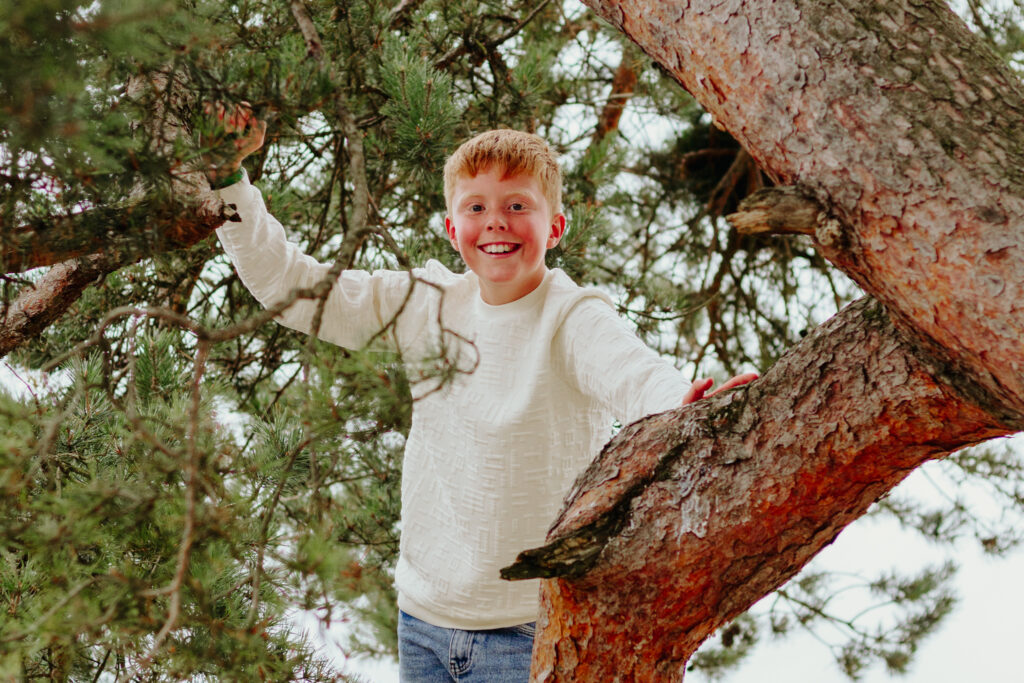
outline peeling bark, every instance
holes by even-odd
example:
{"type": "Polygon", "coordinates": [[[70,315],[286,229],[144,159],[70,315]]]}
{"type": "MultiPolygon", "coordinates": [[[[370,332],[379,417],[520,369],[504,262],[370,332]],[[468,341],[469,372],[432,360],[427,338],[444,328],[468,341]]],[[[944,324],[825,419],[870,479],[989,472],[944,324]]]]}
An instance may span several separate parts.
{"type": "Polygon", "coordinates": [[[784,186],[761,189],[741,200],[735,213],[727,215],[726,219],[741,234],[747,235],[764,234],[799,234],[814,235],[817,229],[827,221],[827,217],[822,206],[793,187],[784,186]]]}

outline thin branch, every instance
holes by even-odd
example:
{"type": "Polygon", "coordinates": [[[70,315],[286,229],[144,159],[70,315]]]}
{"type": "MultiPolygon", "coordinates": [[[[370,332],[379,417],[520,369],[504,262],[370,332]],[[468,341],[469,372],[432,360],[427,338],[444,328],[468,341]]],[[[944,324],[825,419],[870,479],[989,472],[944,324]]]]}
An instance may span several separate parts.
{"type": "Polygon", "coordinates": [[[13,642],[25,639],[40,628],[44,624],[66,606],[86,588],[96,580],[96,576],[78,584],[46,612],[33,622],[29,627],[22,631],[10,634],[3,637],[0,642],[13,642]]]}
{"type": "Polygon", "coordinates": [[[196,487],[201,454],[197,446],[199,425],[200,392],[201,382],[210,348],[209,342],[200,342],[197,349],[192,385],[192,398],[189,418],[188,445],[188,457],[185,464],[184,477],[186,511],[178,553],[176,571],[171,583],[165,588],[158,591],[148,591],[147,595],[162,594],[170,594],[167,618],[155,637],[148,651],[137,663],[136,670],[141,671],[145,669],[162,646],[164,641],[176,625],[181,609],[181,592],[189,564],[194,535],[196,511],[196,487]]]}
{"type": "Polygon", "coordinates": [[[416,10],[423,0],[401,0],[401,2],[389,11],[388,16],[387,24],[389,28],[394,29],[399,27],[408,20],[408,16],[416,10]]]}
{"type": "Polygon", "coordinates": [[[599,116],[593,137],[593,142],[600,142],[612,132],[618,129],[619,122],[626,105],[633,95],[638,81],[637,60],[631,43],[627,43],[623,48],[620,63],[615,72],[612,81],[611,91],[599,116]]]}
{"type": "Polygon", "coordinates": [[[551,0],[545,0],[536,7],[522,20],[503,34],[494,39],[479,44],[474,46],[470,37],[464,38],[462,42],[433,63],[435,69],[444,69],[460,56],[478,50],[485,54],[492,51],[496,48],[516,35],[548,5],[551,0]]]}
{"type": "Polygon", "coordinates": [[[309,12],[302,0],[292,0],[290,4],[290,9],[298,24],[307,46],[307,55],[315,60],[320,61],[323,55],[323,45],[309,12]]]}
{"type": "Polygon", "coordinates": [[[708,214],[714,216],[721,215],[725,207],[741,179],[748,175],[750,165],[754,163],[752,157],[741,147],[736,154],[733,162],[712,191],[706,209],[708,214]]]}

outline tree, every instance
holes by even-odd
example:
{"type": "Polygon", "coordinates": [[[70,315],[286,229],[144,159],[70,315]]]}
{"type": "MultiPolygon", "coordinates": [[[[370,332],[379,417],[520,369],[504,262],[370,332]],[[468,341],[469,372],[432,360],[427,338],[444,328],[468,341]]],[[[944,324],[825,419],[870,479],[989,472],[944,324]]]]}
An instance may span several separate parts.
{"type": "MultiPolygon", "coordinates": [[[[781,182],[799,180],[817,202],[830,203],[831,191],[807,183],[799,171],[780,171],[723,108],[707,105],[751,152],[711,125],[689,97],[612,30],[578,7],[544,2],[269,2],[95,3],[4,3],[0,85],[6,104],[0,111],[0,252],[5,268],[0,345],[31,391],[24,398],[0,397],[0,474],[2,478],[0,671],[9,676],[67,679],[220,677],[328,680],[336,675],[293,630],[289,609],[308,608],[324,621],[355,618],[377,629],[353,650],[388,651],[395,616],[388,572],[396,550],[399,459],[410,408],[406,381],[394,357],[334,349],[283,330],[245,294],[208,232],[232,214],[196,185],[199,152],[230,143],[202,111],[203,101],[248,102],[270,121],[270,143],[248,169],[304,248],[319,259],[357,267],[402,267],[432,257],[457,265],[436,234],[441,206],[437,170],[455,141],[481,129],[503,124],[540,132],[564,153],[573,226],[551,264],[612,291],[649,341],[700,371],[771,366],[801,335],[847,300],[850,291],[804,237],[792,242],[739,233],[719,219],[745,194],[769,183],[753,159],[781,182]],[[621,123],[631,115],[645,122],[671,121],[678,133],[647,140],[621,123]],[[824,303],[806,303],[795,283],[808,277],[835,293],[824,303]]],[[[751,391],[784,412],[774,395],[799,376],[804,410],[838,408],[846,395],[868,416],[884,407],[898,420],[927,420],[934,428],[927,448],[906,434],[905,468],[968,441],[981,440],[1010,428],[932,376],[941,353],[922,358],[916,338],[886,322],[895,305],[860,304],[812,335],[751,391]],[[855,381],[886,390],[869,406],[846,380],[825,396],[812,380],[831,343],[842,335],[850,346],[840,369],[879,368],[855,381]]],[[[669,485],[641,486],[691,461],[653,463],[667,430],[696,445],[705,427],[748,417],[752,402],[735,395],[627,430],[655,443],[617,485],[637,502],[669,485]]],[[[898,478],[890,469],[864,465],[889,435],[866,428],[842,433],[861,448],[839,449],[850,471],[877,474],[883,482],[849,487],[850,510],[822,522],[816,543],[859,512],[898,478]]],[[[756,576],[705,613],[685,644],[689,647],[772,582],[756,576]]],[[[763,527],[751,531],[751,549],[787,560],[771,572],[780,579],[797,560],[771,547],[772,539],[800,537],[763,527]]],[[[613,556],[608,550],[579,582],[594,581],[613,556]]],[[[732,457],[723,437],[701,462],[732,457]]],[[[599,531],[609,538],[622,521],[623,503],[599,531]]],[[[752,439],[775,415],[742,426],[752,439]]],[[[569,514],[560,528],[585,528],[586,519],[569,514]]],[[[693,478],[695,491],[712,491],[706,476],[693,478]]],[[[832,215],[850,240],[848,215],[832,215]]],[[[760,500],[753,489],[735,503],[760,500]]],[[[613,448],[599,464],[625,454],[613,448]]],[[[664,661],[684,662],[682,649],[664,661]]]]}
{"type": "Polygon", "coordinates": [[[672,680],[708,634],[796,573],[811,556],[922,461],[1022,428],[1021,342],[1024,320],[1017,303],[1024,283],[1019,247],[1022,231],[1019,119],[1024,107],[1019,82],[949,10],[937,3],[591,3],[671,72],[780,184],[796,185],[822,212],[813,236],[820,249],[879,302],[852,306],[784,356],[756,387],[669,418],[650,419],[609,446],[576,487],[545,548],[521,558],[534,569],[509,574],[569,577],[545,582],[543,627],[535,650],[534,677],[538,680],[617,679],[672,680]]]}

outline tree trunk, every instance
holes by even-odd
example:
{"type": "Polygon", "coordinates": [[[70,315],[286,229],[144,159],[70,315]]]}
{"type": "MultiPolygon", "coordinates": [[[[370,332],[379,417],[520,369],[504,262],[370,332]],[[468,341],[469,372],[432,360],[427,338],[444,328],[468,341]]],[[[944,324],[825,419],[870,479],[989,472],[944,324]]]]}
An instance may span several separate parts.
{"type": "Polygon", "coordinates": [[[900,0],[866,3],[855,0],[676,0],[671,2],[586,0],[591,7],[622,30],[675,76],[780,185],[798,185],[830,210],[832,218],[818,240],[825,255],[885,306],[934,353],[941,355],[974,381],[964,388],[987,407],[1024,428],[1024,247],[1024,92],[1018,79],[943,3],[900,0]]]}
{"type": "Polygon", "coordinates": [[[675,76],[779,184],[796,185],[826,209],[815,238],[824,254],[882,303],[862,302],[844,311],[792,350],[758,382],[744,389],[632,425],[610,444],[576,486],[545,547],[523,554],[508,576],[547,576],[542,589],[543,607],[534,654],[533,680],[678,680],[690,655],[709,634],[792,576],[842,529],[920,464],[958,448],[1024,428],[1024,186],[1024,100],[1019,83],[941,2],[823,0],[584,0],[675,76]]]}

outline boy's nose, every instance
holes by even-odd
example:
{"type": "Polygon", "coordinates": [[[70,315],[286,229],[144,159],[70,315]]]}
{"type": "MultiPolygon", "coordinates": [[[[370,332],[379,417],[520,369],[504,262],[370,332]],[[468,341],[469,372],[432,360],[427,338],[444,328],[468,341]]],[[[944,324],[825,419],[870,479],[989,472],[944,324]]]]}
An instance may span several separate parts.
{"type": "Polygon", "coordinates": [[[488,217],[486,228],[489,230],[503,230],[507,228],[507,225],[502,216],[493,214],[488,217]]]}

